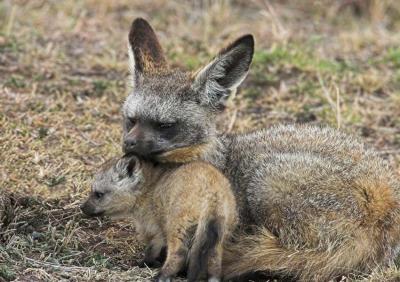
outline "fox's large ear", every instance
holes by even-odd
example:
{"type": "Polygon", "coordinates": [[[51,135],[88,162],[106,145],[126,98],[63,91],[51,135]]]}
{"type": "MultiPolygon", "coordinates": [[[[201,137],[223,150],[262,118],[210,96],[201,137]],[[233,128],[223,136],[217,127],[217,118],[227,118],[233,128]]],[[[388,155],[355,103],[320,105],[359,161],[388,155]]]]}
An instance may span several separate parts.
{"type": "Polygon", "coordinates": [[[247,75],[252,59],[254,51],[254,39],[252,35],[246,35],[241,37],[219,52],[219,53],[215,59],[195,74],[194,82],[192,88],[201,94],[200,102],[204,104],[209,105],[217,109],[225,109],[226,102],[230,95],[235,92],[237,88],[247,75]]]}
{"type": "Polygon", "coordinates": [[[162,48],[153,29],[147,21],[141,18],[137,18],[132,23],[128,38],[129,42],[129,54],[131,71],[135,79],[142,74],[150,74],[165,69],[167,65],[162,48]]]}

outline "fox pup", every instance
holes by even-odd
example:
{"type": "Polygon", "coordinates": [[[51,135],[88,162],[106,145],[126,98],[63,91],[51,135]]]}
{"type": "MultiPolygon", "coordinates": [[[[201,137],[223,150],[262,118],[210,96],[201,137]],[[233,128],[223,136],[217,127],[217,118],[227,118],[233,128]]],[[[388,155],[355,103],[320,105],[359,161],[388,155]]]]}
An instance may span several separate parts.
{"type": "Polygon", "coordinates": [[[81,207],[83,212],[90,216],[108,215],[113,216],[132,216],[139,236],[147,245],[144,262],[149,265],[155,262],[163,247],[167,247],[167,257],[158,277],[158,281],[168,281],[183,268],[188,260],[188,281],[198,281],[201,276],[208,275],[210,281],[219,281],[221,274],[221,268],[223,248],[224,243],[235,226],[236,222],[236,209],[235,200],[230,188],[229,181],[213,166],[200,161],[190,163],[180,166],[158,166],[132,155],[107,162],[95,178],[89,198],[81,207]]]}
{"type": "Polygon", "coordinates": [[[399,179],[377,153],[356,139],[337,130],[304,125],[281,125],[244,134],[218,134],[216,127],[216,117],[224,108],[227,100],[235,91],[247,75],[254,51],[254,40],[252,35],[242,36],[226,47],[208,64],[195,73],[169,68],[162,49],[151,26],[144,19],[136,19],[132,24],[128,39],[133,82],[133,91],[127,98],[123,106],[123,148],[125,152],[134,152],[148,158],[166,163],[185,163],[200,160],[213,164],[231,181],[239,213],[240,223],[259,226],[257,232],[246,235],[224,255],[224,276],[228,278],[254,271],[277,272],[297,277],[304,281],[324,281],[350,273],[365,273],[377,266],[392,262],[400,249],[400,188],[399,179]]]}

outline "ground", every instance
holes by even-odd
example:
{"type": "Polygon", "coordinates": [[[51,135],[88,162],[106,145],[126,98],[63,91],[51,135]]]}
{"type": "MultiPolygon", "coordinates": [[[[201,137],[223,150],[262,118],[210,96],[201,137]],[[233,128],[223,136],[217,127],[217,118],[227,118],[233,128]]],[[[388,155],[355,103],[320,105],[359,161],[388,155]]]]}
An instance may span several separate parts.
{"type": "MultiPolygon", "coordinates": [[[[256,39],[256,50],[250,73],[219,122],[221,131],[241,132],[274,124],[296,122],[329,125],[359,136],[378,149],[383,158],[387,159],[396,173],[400,174],[400,2],[395,0],[277,1],[258,0],[206,1],[127,0],[109,1],[20,1],[2,0],[0,7],[0,281],[16,280],[21,281],[143,281],[155,275],[157,270],[139,268],[135,266],[142,253],[142,246],[136,241],[134,231],[128,222],[112,222],[108,220],[94,220],[83,218],[77,207],[90,189],[91,175],[103,161],[120,153],[121,133],[120,107],[130,90],[127,54],[127,36],[131,21],[138,16],[148,19],[155,28],[172,66],[195,70],[209,61],[221,47],[242,34],[253,33],[256,39]]],[[[400,272],[393,266],[363,278],[343,278],[343,280],[400,281],[400,272]]]]}

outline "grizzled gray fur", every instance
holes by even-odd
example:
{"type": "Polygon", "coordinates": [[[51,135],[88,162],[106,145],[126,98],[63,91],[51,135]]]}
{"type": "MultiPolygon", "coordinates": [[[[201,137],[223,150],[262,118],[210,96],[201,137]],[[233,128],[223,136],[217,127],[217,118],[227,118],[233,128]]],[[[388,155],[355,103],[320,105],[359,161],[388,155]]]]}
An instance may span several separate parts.
{"type": "Polygon", "coordinates": [[[273,271],[297,277],[304,281],[326,281],[344,274],[368,272],[375,267],[392,261],[399,249],[400,231],[399,179],[375,151],[353,137],[334,129],[302,125],[281,125],[245,134],[219,135],[216,130],[215,117],[223,110],[227,98],[232,94],[247,75],[254,49],[254,41],[251,35],[243,36],[221,51],[213,61],[195,73],[187,73],[169,68],[153,30],[144,20],[139,19],[133,23],[129,38],[131,63],[134,80],[134,89],[123,105],[124,131],[124,152],[134,152],[157,162],[189,162],[200,158],[216,166],[230,179],[236,198],[242,224],[247,226],[256,225],[259,231],[239,239],[234,248],[227,248],[226,252],[236,254],[233,261],[226,261],[225,278],[255,271],[273,271]],[[137,40],[142,36],[147,40],[137,40]]]}

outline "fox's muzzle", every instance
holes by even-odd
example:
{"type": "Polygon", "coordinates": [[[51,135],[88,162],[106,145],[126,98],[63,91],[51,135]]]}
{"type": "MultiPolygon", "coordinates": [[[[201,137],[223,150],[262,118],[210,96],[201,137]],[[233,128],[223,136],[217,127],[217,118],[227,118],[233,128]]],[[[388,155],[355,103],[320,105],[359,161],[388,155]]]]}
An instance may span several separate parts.
{"type": "Polygon", "coordinates": [[[137,149],[137,143],[138,143],[136,138],[128,137],[123,142],[123,149],[125,153],[135,153],[135,152],[137,149]]]}
{"type": "Polygon", "coordinates": [[[166,141],[160,132],[160,130],[155,130],[151,125],[141,122],[137,122],[134,127],[124,134],[123,139],[123,143],[122,145],[124,153],[134,153],[141,156],[146,157],[156,154],[162,153],[166,148],[166,141]]]}
{"type": "Polygon", "coordinates": [[[159,146],[155,143],[151,141],[132,139],[133,138],[128,138],[124,140],[123,145],[123,150],[125,154],[133,153],[140,156],[145,157],[149,157],[153,155],[157,155],[162,153],[166,150],[164,150],[159,146]]]}

